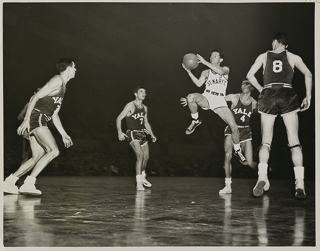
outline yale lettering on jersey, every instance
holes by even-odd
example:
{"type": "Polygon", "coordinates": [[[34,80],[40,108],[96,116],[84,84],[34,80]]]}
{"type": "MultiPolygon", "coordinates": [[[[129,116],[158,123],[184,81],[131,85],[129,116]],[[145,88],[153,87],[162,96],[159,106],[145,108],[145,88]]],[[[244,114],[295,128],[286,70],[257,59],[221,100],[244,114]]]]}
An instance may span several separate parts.
{"type": "Polygon", "coordinates": [[[55,105],[57,103],[61,105],[62,103],[63,98],[61,97],[52,97],[54,101],[55,105]]]}
{"type": "Polygon", "coordinates": [[[139,113],[137,113],[132,115],[133,118],[136,119],[144,118],[143,112],[139,113]]]}
{"type": "Polygon", "coordinates": [[[237,114],[241,114],[245,115],[249,117],[251,117],[252,112],[251,111],[247,112],[246,109],[243,109],[243,110],[240,108],[234,108],[233,111],[235,115],[237,114]]]}

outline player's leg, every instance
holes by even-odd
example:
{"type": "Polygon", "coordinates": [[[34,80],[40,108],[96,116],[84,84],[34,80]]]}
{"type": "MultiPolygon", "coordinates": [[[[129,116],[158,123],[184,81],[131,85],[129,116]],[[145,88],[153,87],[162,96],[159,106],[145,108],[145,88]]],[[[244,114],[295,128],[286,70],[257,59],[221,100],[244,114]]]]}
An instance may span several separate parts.
{"type": "Polygon", "coordinates": [[[241,147],[246,158],[248,163],[248,167],[249,165],[252,169],[257,170],[258,163],[253,160],[253,154],[252,141],[250,140],[248,140],[241,143],[241,147]]]}
{"type": "Polygon", "coordinates": [[[270,186],[270,184],[268,178],[268,162],[270,154],[271,146],[273,135],[274,124],[276,116],[262,113],[261,116],[261,126],[262,142],[260,146],[259,153],[258,176],[258,180],[255,187],[253,188],[253,192],[254,196],[260,196],[264,193],[263,192],[268,190],[270,186]]]}
{"type": "Polygon", "coordinates": [[[239,159],[243,164],[246,164],[246,160],[241,150],[239,138],[239,131],[235,121],[234,117],[232,113],[228,107],[221,107],[214,110],[219,116],[229,127],[231,131],[232,135],[232,139],[233,143],[234,153],[239,159]]]}
{"type": "Polygon", "coordinates": [[[21,193],[35,195],[41,195],[41,191],[36,189],[35,186],[36,179],[37,177],[44,168],[55,158],[59,155],[59,150],[55,140],[49,128],[45,127],[39,127],[33,133],[39,145],[44,149],[45,153],[37,162],[34,167],[30,175],[25,179],[24,184],[20,187],[19,192],[21,193]]]}
{"type": "Polygon", "coordinates": [[[27,139],[23,137],[22,142],[22,160],[21,164],[22,164],[28,160],[29,158],[30,160],[30,150],[31,152],[29,140],[27,140],[27,139]]]}
{"type": "Polygon", "coordinates": [[[227,194],[232,193],[231,182],[232,184],[231,176],[232,170],[232,166],[231,162],[233,153],[232,154],[233,148],[233,144],[232,140],[231,135],[227,135],[225,136],[224,145],[225,157],[224,162],[225,176],[225,187],[219,191],[219,194],[227,194]]]}
{"type": "Polygon", "coordinates": [[[141,174],[142,176],[142,181],[143,185],[147,187],[151,187],[152,185],[146,178],[146,168],[149,158],[149,147],[148,142],[145,142],[141,147],[143,151],[143,155],[142,170],[141,174]]]}
{"type": "Polygon", "coordinates": [[[15,184],[20,177],[21,177],[33,168],[37,162],[45,153],[45,152],[41,146],[39,145],[34,136],[30,136],[30,145],[32,153],[32,157],[21,165],[18,170],[14,173],[7,177],[4,183],[4,192],[8,193],[17,194],[19,193],[18,188],[15,184]]]}
{"type": "Polygon", "coordinates": [[[135,140],[130,143],[136,156],[136,163],[135,167],[136,175],[136,182],[137,184],[136,189],[139,190],[145,190],[142,183],[142,168],[144,155],[143,150],[138,140],[135,140]]]}
{"type": "Polygon", "coordinates": [[[188,135],[194,132],[195,128],[201,124],[202,122],[199,118],[198,110],[198,106],[203,107],[201,108],[207,109],[209,108],[209,104],[207,100],[202,94],[196,93],[192,93],[187,96],[187,101],[189,109],[190,109],[192,121],[190,125],[187,129],[185,133],[188,135]]]}
{"type": "Polygon", "coordinates": [[[298,135],[298,129],[299,125],[298,116],[296,112],[292,113],[290,113],[283,116],[284,123],[286,128],[289,146],[291,151],[292,161],[294,165],[295,182],[296,186],[295,188],[296,190],[295,196],[298,198],[305,198],[306,196],[305,190],[304,187],[304,173],[303,158],[302,147],[299,140],[298,135]]]}

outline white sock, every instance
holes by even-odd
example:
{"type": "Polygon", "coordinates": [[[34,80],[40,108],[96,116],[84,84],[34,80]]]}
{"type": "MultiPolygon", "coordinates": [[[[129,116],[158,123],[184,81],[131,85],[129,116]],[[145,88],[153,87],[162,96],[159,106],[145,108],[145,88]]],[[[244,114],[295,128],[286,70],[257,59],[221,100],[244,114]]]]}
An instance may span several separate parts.
{"type": "Polygon", "coordinates": [[[142,171],[142,178],[145,178],[146,176],[146,175],[145,171],[142,171]]]}
{"type": "Polygon", "coordinates": [[[6,181],[11,182],[9,183],[15,184],[19,178],[19,177],[16,176],[12,174],[6,178],[6,181]]]}
{"type": "Polygon", "coordinates": [[[199,116],[197,111],[196,113],[192,113],[191,116],[193,119],[197,120],[199,116]]]}
{"type": "Polygon", "coordinates": [[[31,176],[27,176],[27,177],[24,182],[26,184],[34,185],[36,181],[36,178],[31,176]]]}
{"type": "Polygon", "coordinates": [[[138,175],[136,175],[136,182],[138,183],[142,181],[142,175],[140,174],[138,175]]]}
{"type": "Polygon", "coordinates": [[[299,167],[294,167],[295,180],[296,179],[304,179],[304,167],[302,166],[297,166],[299,167]]]}
{"type": "Polygon", "coordinates": [[[263,174],[267,175],[268,171],[267,173],[268,169],[268,164],[266,163],[259,163],[258,166],[258,175],[263,174]]]}
{"type": "Polygon", "coordinates": [[[225,184],[229,186],[230,186],[232,182],[231,177],[229,178],[225,178],[225,184]]]}
{"type": "Polygon", "coordinates": [[[241,149],[240,144],[240,143],[236,144],[233,144],[234,148],[235,151],[239,151],[241,149]]]}

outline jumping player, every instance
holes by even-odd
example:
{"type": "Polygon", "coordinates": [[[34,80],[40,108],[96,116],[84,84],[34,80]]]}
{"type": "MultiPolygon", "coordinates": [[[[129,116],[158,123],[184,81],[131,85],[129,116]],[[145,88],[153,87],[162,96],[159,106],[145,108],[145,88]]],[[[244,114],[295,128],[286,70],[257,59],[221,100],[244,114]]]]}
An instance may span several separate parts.
{"type": "MultiPolygon", "coordinates": [[[[208,62],[198,54],[197,55],[199,62],[209,67],[210,68],[203,71],[199,79],[194,76],[190,69],[186,68],[184,64],[181,65],[187,72],[194,84],[201,87],[204,83],[206,87],[205,90],[202,94],[198,93],[192,93],[187,96],[187,103],[191,113],[192,121],[185,133],[188,135],[194,132],[195,128],[203,122],[199,119],[198,106],[205,110],[209,109],[215,112],[230,128],[232,132],[232,140],[234,144],[234,154],[239,157],[240,161],[244,163],[246,160],[241,151],[239,140],[239,132],[233,116],[227,105],[225,98],[230,69],[226,66],[221,66],[224,57],[219,51],[212,51],[210,58],[210,62],[208,62]]],[[[184,104],[184,99],[181,99],[183,106],[184,104]]]]}
{"type": "Polygon", "coordinates": [[[146,168],[149,157],[149,147],[147,139],[147,135],[150,134],[152,142],[156,142],[157,138],[155,137],[153,133],[147,117],[147,107],[142,103],[146,96],[146,88],[139,86],[134,90],[135,100],[130,102],[125,106],[123,110],[119,115],[116,120],[116,125],[118,133],[118,137],[121,142],[126,139],[130,141],[131,146],[136,155],[136,166],[135,164],[136,176],[137,190],[145,190],[144,186],[147,187],[151,187],[152,185],[146,178],[146,168]],[[127,129],[126,134],[122,132],[121,121],[126,117],[127,129]]]}
{"type": "Polygon", "coordinates": [[[53,77],[30,99],[24,120],[17,130],[17,133],[29,139],[32,152],[32,158],[22,164],[16,172],[5,179],[4,184],[4,192],[11,194],[18,194],[18,193],[34,195],[41,195],[41,191],[35,188],[36,178],[45,167],[55,158],[59,155],[59,150],[55,140],[47,125],[47,124],[51,119],[61,135],[65,146],[68,148],[74,144],[65,131],[62,125],[58,114],[66,91],[66,85],[69,80],[75,77],[76,68],[72,59],[63,58],[56,65],[60,74],[53,77]],[[33,169],[30,175],[26,177],[24,183],[19,189],[15,184],[19,178],[31,170],[33,169]]]}
{"type": "Polygon", "coordinates": [[[258,101],[258,110],[261,114],[261,121],[262,141],[259,152],[258,180],[253,190],[254,196],[261,196],[266,189],[266,186],[269,184],[267,174],[269,155],[271,148],[275,118],[279,115],[282,117],[286,128],[288,140],[288,145],[291,151],[292,161],[294,165],[295,183],[295,197],[300,198],[306,198],[304,183],[304,172],[302,148],[298,136],[298,125],[299,125],[297,112],[306,110],[310,107],[311,101],[312,79],[312,74],[299,56],[292,53],[286,50],[289,42],[289,37],[286,33],[280,32],[274,36],[272,43],[272,50],[259,55],[246,76],[255,88],[256,87],[260,93],[258,101]],[[301,71],[305,78],[306,96],[303,100],[301,106],[299,106],[299,101],[292,87],[292,81],[294,73],[294,67],[296,67],[301,71]],[[256,72],[263,66],[264,80],[263,88],[258,82],[255,76],[256,72]]]}
{"type": "MultiPolygon", "coordinates": [[[[253,88],[252,84],[247,80],[243,80],[241,86],[242,93],[232,94],[226,95],[226,101],[231,101],[231,110],[234,116],[237,125],[239,130],[240,142],[242,150],[246,158],[248,164],[251,168],[256,169],[257,167],[257,163],[253,161],[252,138],[252,133],[250,125],[249,125],[252,114],[257,111],[257,101],[251,97],[251,92],[253,88]]],[[[225,155],[224,166],[226,178],[225,179],[225,187],[219,191],[219,194],[227,194],[232,193],[231,182],[232,184],[231,172],[232,174],[232,167],[231,163],[232,157],[232,148],[231,129],[227,126],[225,130],[225,138],[224,143],[225,155]]]]}

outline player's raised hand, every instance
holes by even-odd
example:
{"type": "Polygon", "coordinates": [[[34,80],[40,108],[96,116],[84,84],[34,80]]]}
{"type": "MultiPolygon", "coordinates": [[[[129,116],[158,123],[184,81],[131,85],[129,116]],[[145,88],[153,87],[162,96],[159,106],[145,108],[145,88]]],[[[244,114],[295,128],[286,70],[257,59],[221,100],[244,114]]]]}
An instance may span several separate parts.
{"type": "Polygon", "coordinates": [[[188,105],[187,100],[187,98],[181,98],[180,101],[181,101],[181,105],[184,107],[188,105]]]}
{"type": "Polygon", "coordinates": [[[182,62],[182,66],[187,72],[191,72],[190,68],[189,70],[182,62]]]}
{"type": "Polygon", "coordinates": [[[198,57],[199,63],[200,63],[204,64],[208,62],[201,56],[202,55],[197,54],[197,59],[198,57]]]}

